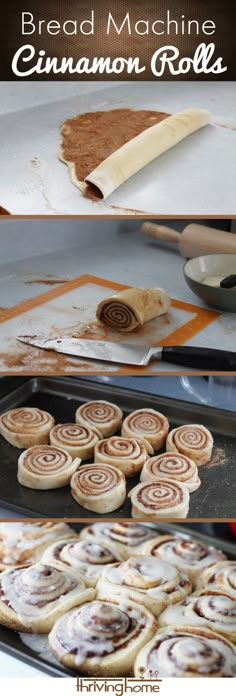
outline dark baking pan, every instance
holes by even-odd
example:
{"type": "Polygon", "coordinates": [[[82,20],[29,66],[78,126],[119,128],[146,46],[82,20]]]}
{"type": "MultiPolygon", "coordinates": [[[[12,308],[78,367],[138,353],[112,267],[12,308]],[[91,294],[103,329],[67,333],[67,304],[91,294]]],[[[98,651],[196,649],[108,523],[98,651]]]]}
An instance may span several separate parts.
{"type": "MultiPolygon", "coordinates": [[[[57,422],[73,422],[76,408],[86,400],[103,399],[117,403],[126,414],[138,408],[145,407],[153,408],[164,413],[170,421],[171,428],[186,423],[201,423],[211,430],[214,437],[214,450],[211,462],[198,469],[202,483],[199,489],[190,496],[189,518],[234,518],[236,514],[236,468],[235,464],[236,452],[235,413],[173,399],[75,378],[39,378],[29,379],[0,399],[0,413],[18,406],[34,406],[49,411],[55,418],[57,422]]],[[[28,516],[82,518],[101,517],[86,510],[76,503],[70,493],[70,487],[47,491],[36,491],[19,485],[17,479],[17,463],[20,452],[0,437],[0,504],[28,516]]],[[[121,509],[115,511],[109,516],[114,517],[130,518],[131,513],[131,501],[127,498],[121,509]]],[[[139,476],[127,480],[127,493],[139,482],[139,476]]]]}
{"type": "MultiPolygon", "coordinates": [[[[20,634],[4,627],[0,627],[0,652],[1,650],[39,670],[47,673],[48,675],[56,677],[76,677],[75,673],[61,666],[51,654],[48,648],[47,641],[47,637],[38,635],[32,636],[29,634],[20,634]]],[[[156,530],[157,534],[162,533],[173,533],[181,537],[198,539],[208,546],[213,544],[219,548],[226,554],[229,559],[236,560],[236,546],[230,542],[226,542],[221,539],[213,538],[199,532],[195,529],[190,531],[183,522],[177,525],[169,523],[159,523],[148,525],[156,530]]],[[[79,532],[84,525],[80,523],[71,523],[72,527],[79,532]]]]}

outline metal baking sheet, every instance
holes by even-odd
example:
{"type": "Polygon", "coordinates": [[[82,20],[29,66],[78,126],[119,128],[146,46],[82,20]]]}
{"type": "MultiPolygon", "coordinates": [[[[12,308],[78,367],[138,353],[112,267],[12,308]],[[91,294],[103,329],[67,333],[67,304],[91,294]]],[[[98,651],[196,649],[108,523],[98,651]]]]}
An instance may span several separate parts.
{"type": "MultiPolygon", "coordinates": [[[[39,647],[37,650],[32,648],[32,636],[27,635],[25,636],[28,646],[24,641],[23,635],[1,626],[0,627],[0,649],[14,657],[44,672],[53,677],[76,677],[75,672],[68,670],[58,663],[49,652],[47,645],[47,637],[38,635],[34,637],[35,641],[43,647],[39,654],[39,647]]],[[[157,534],[162,533],[173,533],[181,537],[198,539],[208,546],[213,544],[222,550],[230,560],[236,560],[236,547],[233,543],[217,538],[216,539],[199,532],[195,529],[190,529],[183,523],[176,525],[168,523],[151,524],[150,526],[156,530],[157,534]]],[[[79,532],[84,525],[80,523],[71,523],[72,527],[79,532]]]]}
{"type": "MultiPolygon", "coordinates": [[[[0,400],[0,413],[19,406],[34,406],[49,411],[55,418],[57,422],[73,422],[76,408],[82,403],[90,400],[103,399],[117,403],[126,414],[138,408],[149,407],[162,412],[168,417],[172,428],[185,423],[202,423],[211,430],[214,438],[214,447],[212,461],[198,470],[202,483],[199,489],[190,496],[189,518],[235,518],[236,469],[235,464],[236,442],[235,417],[234,413],[192,403],[98,383],[78,378],[43,378],[39,377],[27,380],[0,400]]],[[[17,480],[17,464],[20,451],[12,446],[0,436],[0,505],[33,517],[60,517],[89,519],[93,517],[99,520],[101,516],[84,509],[72,498],[69,486],[59,489],[47,491],[31,490],[20,485],[17,480]]],[[[105,517],[120,518],[131,518],[131,503],[127,497],[124,506],[105,517]]],[[[127,494],[139,481],[139,475],[127,480],[127,494]]]]}
{"type": "MultiPolygon", "coordinates": [[[[236,211],[235,189],[236,169],[236,96],[233,82],[165,82],[147,82],[122,84],[84,95],[80,95],[76,97],[2,115],[0,119],[0,140],[1,164],[4,175],[1,185],[1,204],[13,214],[84,215],[150,214],[157,215],[190,215],[234,215],[236,211]],[[144,108],[174,113],[190,107],[207,108],[213,115],[213,125],[196,132],[144,168],[115,191],[106,201],[92,202],[84,198],[80,192],[70,181],[68,169],[58,158],[60,147],[60,127],[64,120],[79,113],[120,108],[144,108]]],[[[39,88],[43,92],[44,85],[40,83],[39,88]]]]}

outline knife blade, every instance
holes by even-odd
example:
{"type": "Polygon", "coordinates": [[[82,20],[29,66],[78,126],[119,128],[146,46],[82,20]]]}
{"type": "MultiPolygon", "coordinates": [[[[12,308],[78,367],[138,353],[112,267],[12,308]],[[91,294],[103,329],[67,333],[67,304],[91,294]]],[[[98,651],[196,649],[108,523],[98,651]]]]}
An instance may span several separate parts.
{"type": "Polygon", "coordinates": [[[173,364],[193,368],[198,370],[223,371],[236,371],[236,353],[222,350],[188,346],[171,346],[165,347],[137,345],[126,343],[119,343],[75,338],[67,336],[60,336],[53,338],[47,338],[42,336],[32,335],[25,335],[16,337],[19,341],[41,349],[50,350],[69,355],[106,362],[113,362],[127,365],[144,366],[148,365],[151,360],[159,360],[173,364]]]}

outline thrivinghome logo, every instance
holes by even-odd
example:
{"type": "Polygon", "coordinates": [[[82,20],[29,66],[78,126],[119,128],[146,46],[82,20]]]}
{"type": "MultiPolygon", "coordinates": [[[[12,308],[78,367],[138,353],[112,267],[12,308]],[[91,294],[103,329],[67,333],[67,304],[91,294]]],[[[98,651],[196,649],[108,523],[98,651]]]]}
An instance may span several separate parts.
{"type": "Polygon", "coordinates": [[[140,676],[138,679],[132,677],[102,678],[77,677],[77,691],[82,694],[91,693],[91,694],[106,693],[113,693],[119,696],[129,693],[134,694],[155,694],[160,692],[160,685],[163,680],[158,678],[158,672],[151,671],[146,672],[145,668],[139,668],[140,676]]]}

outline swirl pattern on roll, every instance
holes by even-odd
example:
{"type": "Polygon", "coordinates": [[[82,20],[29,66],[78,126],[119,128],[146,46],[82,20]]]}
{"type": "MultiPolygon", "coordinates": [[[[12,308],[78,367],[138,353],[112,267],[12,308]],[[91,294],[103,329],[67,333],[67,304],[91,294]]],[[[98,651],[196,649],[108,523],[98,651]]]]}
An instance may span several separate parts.
{"type": "Polygon", "coordinates": [[[121,470],[125,476],[133,476],[141,470],[147,458],[147,452],[144,443],[134,438],[127,438],[116,436],[111,437],[97,442],[95,449],[95,462],[103,462],[107,464],[111,464],[121,470]]]}
{"type": "Polygon", "coordinates": [[[8,568],[30,565],[41,557],[42,553],[46,547],[53,543],[57,539],[64,539],[72,536],[76,536],[67,524],[62,522],[24,522],[19,521],[15,522],[0,522],[0,570],[4,570],[8,568]]]}
{"type": "MultiPolygon", "coordinates": [[[[158,450],[162,448],[165,442],[169,429],[169,424],[167,418],[161,413],[153,409],[143,408],[145,409],[138,409],[127,416],[123,421],[121,433],[123,437],[134,437],[144,439],[154,450],[158,450]]],[[[150,454],[154,454],[150,447],[146,449],[150,454]]]]}
{"type": "Polygon", "coordinates": [[[121,302],[117,300],[110,298],[103,306],[99,315],[99,319],[102,323],[107,325],[115,330],[127,332],[133,330],[140,324],[132,308],[121,302]]]}
{"type": "Polygon", "coordinates": [[[158,632],[154,638],[139,654],[135,664],[135,676],[140,676],[140,667],[145,668],[144,674],[155,677],[157,671],[160,678],[171,677],[200,677],[204,678],[231,677],[236,677],[236,651],[235,646],[219,634],[206,628],[189,626],[177,627],[172,626],[158,632]]]}
{"type": "Polygon", "coordinates": [[[58,541],[46,549],[42,557],[42,561],[46,563],[52,563],[57,566],[64,569],[70,568],[73,572],[79,572],[85,580],[87,585],[95,586],[104,568],[124,559],[126,554],[114,543],[110,541],[99,540],[94,541],[75,539],[58,541]]]}
{"type": "Polygon", "coordinates": [[[224,553],[220,550],[212,546],[207,546],[196,539],[180,538],[170,535],[164,535],[147,542],[143,547],[144,552],[156,557],[160,557],[164,560],[172,564],[180,570],[186,573],[194,583],[203,570],[226,558],[224,553]]]}
{"type": "Polygon", "coordinates": [[[163,479],[155,480],[138,484],[129,494],[132,505],[132,517],[142,519],[157,519],[170,517],[177,518],[183,518],[187,516],[189,505],[189,491],[185,485],[167,478],[163,479]]]}
{"type": "Polygon", "coordinates": [[[165,626],[176,625],[181,626],[185,624],[189,625],[196,625],[205,626],[223,635],[235,644],[236,640],[236,604],[234,599],[223,594],[216,593],[210,594],[210,592],[203,591],[185,599],[185,601],[182,605],[167,607],[163,612],[159,618],[159,627],[165,626]]]}
{"type": "Polygon", "coordinates": [[[122,472],[118,469],[110,465],[102,464],[96,464],[82,465],[76,473],[72,476],[71,483],[71,491],[72,495],[79,504],[86,509],[101,513],[111,512],[122,505],[126,496],[126,481],[122,472]]]}
{"type": "Polygon", "coordinates": [[[30,488],[43,489],[51,489],[61,487],[69,483],[72,475],[76,470],[81,462],[79,458],[72,460],[71,456],[64,450],[57,447],[46,445],[32,447],[26,450],[20,455],[18,462],[18,481],[23,485],[30,488]]]}
{"type": "Polygon", "coordinates": [[[117,432],[121,425],[123,416],[121,409],[113,403],[102,400],[98,400],[96,401],[91,401],[81,405],[76,411],[75,417],[76,423],[81,423],[86,425],[93,429],[95,427],[103,437],[108,437],[117,432]]]}
{"type": "Polygon", "coordinates": [[[129,603],[122,602],[122,606],[115,602],[95,600],[79,608],[67,613],[56,622],[49,636],[49,646],[60,662],[85,674],[107,676],[127,675],[131,671],[134,657],[145,643],[154,633],[156,629],[156,622],[149,612],[143,607],[129,603]]]}
{"type": "Polygon", "coordinates": [[[51,445],[61,448],[68,452],[72,458],[78,457],[84,460],[93,457],[94,447],[100,438],[100,434],[97,433],[88,426],[80,424],[58,424],[50,431],[50,441],[51,445]]]}
{"type": "Polygon", "coordinates": [[[54,418],[47,412],[37,408],[27,407],[20,407],[7,412],[0,417],[0,432],[7,441],[14,446],[21,448],[27,448],[34,445],[41,444],[47,444],[49,440],[49,434],[55,423],[54,418]]]}
{"type": "Polygon", "coordinates": [[[128,601],[129,599],[145,606],[157,617],[167,605],[181,601],[192,591],[192,587],[191,583],[187,577],[179,572],[174,566],[159,559],[144,555],[135,556],[130,558],[124,562],[105,568],[99,579],[97,586],[98,598],[102,599],[115,597],[124,598],[128,601]]]}
{"type": "Polygon", "coordinates": [[[148,541],[155,538],[155,531],[149,529],[143,525],[132,522],[123,522],[121,521],[112,523],[108,522],[98,522],[84,528],[80,534],[80,539],[87,539],[93,541],[99,540],[100,538],[104,541],[108,540],[114,542],[117,546],[123,550],[127,557],[135,552],[140,548],[148,541]]]}
{"type": "Polygon", "coordinates": [[[166,445],[167,452],[178,452],[187,456],[188,456],[194,460],[198,466],[205,464],[211,459],[213,443],[213,439],[209,430],[202,425],[196,424],[191,425],[184,425],[174,429],[168,434],[166,445]]]}
{"type": "Polygon", "coordinates": [[[198,470],[195,462],[188,457],[177,453],[165,453],[149,458],[144,465],[141,473],[140,482],[166,477],[171,478],[185,484],[190,492],[192,492],[198,489],[201,483],[198,474],[198,470]]]}
{"type": "Polygon", "coordinates": [[[236,600],[236,561],[227,560],[217,563],[204,571],[199,578],[198,583],[199,588],[203,587],[207,590],[215,590],[220,591],[227,594],[232,597],[236,600]]]}
{"type": "Polygon", "coordinates": [[[90,598],[95,592],[91,589],[87,588],[82,578],[68,571],[64,572],[50,565],[40,562],[27,568],[6,570],[0,576],[0,621],[5,625],[24,626],[28,629],[38,628],[39,632],[47,632],[48,627],[52,625],[55,618],[68,609],[90,598]]]}

